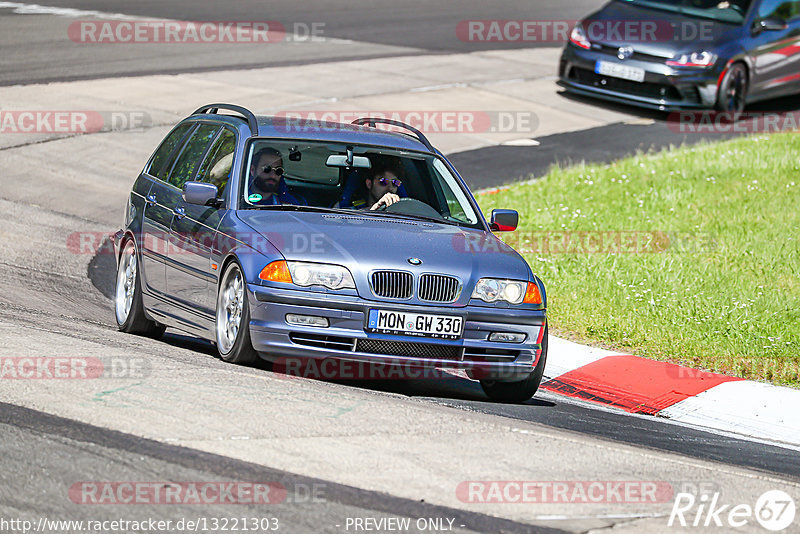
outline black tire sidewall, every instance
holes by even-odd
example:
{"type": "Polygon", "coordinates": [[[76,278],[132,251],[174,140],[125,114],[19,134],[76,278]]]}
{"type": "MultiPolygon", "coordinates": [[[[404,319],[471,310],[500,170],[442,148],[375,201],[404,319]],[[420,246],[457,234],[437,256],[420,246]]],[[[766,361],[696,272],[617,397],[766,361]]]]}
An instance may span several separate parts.
{"type": "Polygon", "coordinates": [[[720,85],[715,108],[719,113],[728,113],[732,114],[731,120],[734,121],[744,110],[746,103],[747,93],[749,89],[749,81],[746,67],[741,63],[738,62],[733,64],[725,75],[720,85]],[[735,110],[731,110],[727,109],[727,95],[729,87],[732,82],[734,75],[737,71],[741,71],[744,78],[743,86],[742,105],[741,109],[735,110]]]}
{"type": "Polygon", "coordinates": [[[523,402],[533,397],[538,390],[542,380],[547,358],[549,333],[549,328],[546,322],[542,342],[542,352],[536,366],[531,372],[528,377],[523,380],[514,382],[499,382],[488,380],[481,380],[480,382],[483,389],[489,398],[495,401],[512,403],[523,402]]]}

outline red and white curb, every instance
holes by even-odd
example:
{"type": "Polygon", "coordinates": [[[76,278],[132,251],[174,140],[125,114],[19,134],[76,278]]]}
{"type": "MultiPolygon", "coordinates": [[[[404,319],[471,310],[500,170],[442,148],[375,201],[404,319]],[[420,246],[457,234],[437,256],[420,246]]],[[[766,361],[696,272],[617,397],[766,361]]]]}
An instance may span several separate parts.
{"type": "Polygon", "coordinates": [[[584,346],[551,336],[547,363],[541,389],[584,400],[617,408],[631,413],[645,414],[668,418],[677,422],[749,437],[800,446],[800,390],[776,386],[693,369],[676,365],[584,346]]]}

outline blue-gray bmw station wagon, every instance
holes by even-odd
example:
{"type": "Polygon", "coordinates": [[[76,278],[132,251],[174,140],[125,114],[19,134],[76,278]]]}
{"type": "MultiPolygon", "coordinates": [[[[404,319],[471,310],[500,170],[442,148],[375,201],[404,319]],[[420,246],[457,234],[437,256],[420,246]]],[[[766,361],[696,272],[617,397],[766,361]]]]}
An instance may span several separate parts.
{"type": "Polygon", "coordinates": [[[387,119],[367,118],[344,124],[259,116],[240,106],[211,103],[180,122],[162,141],[133,185],[125,212],[124,226],[114,237],[117,265],[115,312],[120,331],[159,337],[168,326],[213,341],[224,361],[252,365],[259,357],[272,363],[284,360],[351,362],[369,366],[398,365],[408,369],[459,369],[480,383],[491,400],[520,403],[534,395],[542,378],[547,352],[546,295],[544,285],[519,254],[493,234],[516,229],[519,215],[513,210],[495,210],[487,223],[469,189],[448,160],[416,128],[387,119]]]}

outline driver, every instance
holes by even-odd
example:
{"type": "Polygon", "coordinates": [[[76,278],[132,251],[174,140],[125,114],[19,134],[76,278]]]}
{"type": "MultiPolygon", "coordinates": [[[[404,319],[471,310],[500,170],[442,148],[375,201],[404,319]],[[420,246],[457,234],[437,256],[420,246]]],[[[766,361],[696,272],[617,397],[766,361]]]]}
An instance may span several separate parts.
{"type": "Polygon", "coordinates": [[[355,209],[362,209],[370,206],[369,210],[375,210],[381,207],[387,207],[397,202],[401,199],[398,190],[402,185],[401,174],[398,168],[389,164],[383,164],[375,166],[371,177],[365,180],[367,195],[365,199],[353,199],[352,204],[355,209]]]}

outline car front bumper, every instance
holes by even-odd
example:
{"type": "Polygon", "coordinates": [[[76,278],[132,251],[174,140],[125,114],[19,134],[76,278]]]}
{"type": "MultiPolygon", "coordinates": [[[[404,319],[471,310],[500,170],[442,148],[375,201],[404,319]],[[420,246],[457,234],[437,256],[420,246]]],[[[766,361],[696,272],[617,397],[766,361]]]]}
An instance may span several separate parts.
{"type": "Polygon", "coordinates": [[[574,93],[666,112],[682,110],[705,109],[713,108],[717,98],[718,80],[722,71],[719,60],[716,66],[708,69],[676,68],[668,66],[663,62],[631,58],[623,61],[605,51],[587,50],[568,44],[563,50],[559,65],[559,85],[574,93]],[[619,63],[646,70],[643,83],[597,74],[595,68],[598,60],[619,63]]]}
{"type": "MultiPolygon", "coordinates": [[[[248,288],[250,299],[250,331],[253,347],[266,359],[276,362],[305,358],[323,360],[331,358],[345,361],[384,364],[411,369],[463,369],[471,377],[507,381],[517,381],[527,378],[539,361],[546,318],[545,310],[526,310],[472,306],[461,308],[413,305],[364,300],[360,297],[279,289],[250,284],[248,288]],[[462,339],[445,340],[365,332],[365,325],[369,310],[374,308],[439,315],[459,315],[465,319],[462,339]],[[286,320],[286,314],[299,314],[326,318],[330,324],[328,328],[290,325],[286,320]],[[492,332],[507,332],[524,333],[527,338],[520,344],[491,342],[487,339],[492,332]]],[[[358,378],[353,376],[333,377],[327,378],[358,378]]]]}

